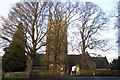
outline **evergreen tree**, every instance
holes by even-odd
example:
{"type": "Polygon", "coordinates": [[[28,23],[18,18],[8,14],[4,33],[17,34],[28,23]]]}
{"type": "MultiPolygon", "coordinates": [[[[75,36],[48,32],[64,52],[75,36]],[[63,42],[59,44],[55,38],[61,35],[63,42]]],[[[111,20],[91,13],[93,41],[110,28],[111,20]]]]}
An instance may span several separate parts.
{"type": "Polygon", "coordinates": [[[114,59],[111,64],[111,69],[114,70],[120,70],[120,57],[119,55],[118,59],[114,59]]]}
{"type": "Polygon", "coordinates": [[[24,32],[24,28],[22,24],[23,23],[19,23],[17,27],[18,27],[17,31],[14,33],[13,37],[12,41],[13,40],[9,46],[10,47],[8,47],[4,49],[5,53],[3,57],[2,65],[3,71],[8,72],[20,71],[24,71],[26,67],[26,63],[25,48],[25,41],[24,32]]]}

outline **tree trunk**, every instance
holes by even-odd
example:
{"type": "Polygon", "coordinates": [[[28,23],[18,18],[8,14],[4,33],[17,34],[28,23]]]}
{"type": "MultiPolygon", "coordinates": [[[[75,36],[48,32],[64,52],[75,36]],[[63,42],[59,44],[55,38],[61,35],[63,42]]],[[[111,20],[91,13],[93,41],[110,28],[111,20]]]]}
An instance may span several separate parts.
{"type": "Polygon", "coordinates": [[[32,75],[33,61],[33,57],[31,57],[29,56],[27,60],[27,66],[26,71],[28,75],[28,77],[31,77],[32,75]]]}

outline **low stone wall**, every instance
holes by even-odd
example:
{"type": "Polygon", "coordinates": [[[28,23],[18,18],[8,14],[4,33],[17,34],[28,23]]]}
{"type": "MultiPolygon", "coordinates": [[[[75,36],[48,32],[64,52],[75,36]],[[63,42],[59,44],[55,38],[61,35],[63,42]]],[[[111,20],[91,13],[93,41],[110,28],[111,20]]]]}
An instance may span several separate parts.
{"type": "Polygon", "coordinates": [[[119,76],[120,75],[120,71],[116,70],[96,70],[96,75],[99,76],[119,76]]]}
{"type": "Polygon", "coordinates": [[[91,70],[81,70],[80,72],[80,76],[119,76],[120,75],[120,71],[116,70],[93,70],[95,71],[91,70]]]}
{"type": "Polygon", "coordinates": [[[25,72],[8,72],[4,74],[4,77],[7,78],[28,78],[28,74],[25,72]]]}
{"type": "Polygon", "coordinates": [[[53,70],[49,71],[45,70],[46,71],[33,72],[32,75],[34,77],[57,77],[66,76],[66,73],[62,71],[53,71],[55,70],[51,71],[53,70]]]}
{"type": "MultiPolygon", "coordinates": [[[[33,72],[31,77],[59,77],[74,76],[79,76],[77,77],[84,76],[120,76],[120,71],[116,70],[93,70],[95,71],[91,70],[80,70],[80,75],[69,75],[62,71],[51,71],[43,70],[45,71],[41,71],[33,72]]],[[[5,73],[4,77],[7,78],[28,78],[28,74],[25,72],[7,72],[9,73],[5,73]]]]}

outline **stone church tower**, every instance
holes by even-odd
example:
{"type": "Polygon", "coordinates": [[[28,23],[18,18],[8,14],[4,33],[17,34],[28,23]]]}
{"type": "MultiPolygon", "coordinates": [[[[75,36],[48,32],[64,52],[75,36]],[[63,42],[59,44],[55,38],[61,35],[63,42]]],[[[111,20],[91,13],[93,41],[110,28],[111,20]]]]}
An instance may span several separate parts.
{"type": "Polygon", "coordinates": [[[48,30],[47,34],[47,38],[46,53],[46,57],[47,61],[46,59],[47,63],[46,61],[47,65],[47,69],[50,70],[65,70],[66,63],[67,61],[66,62],[67,58],[66,60],[67,56],[67,23],[66,18],[60,19],[52,19],[50,15],[49,14],[48,22],[48,26],[47,30],[48,30]]]}

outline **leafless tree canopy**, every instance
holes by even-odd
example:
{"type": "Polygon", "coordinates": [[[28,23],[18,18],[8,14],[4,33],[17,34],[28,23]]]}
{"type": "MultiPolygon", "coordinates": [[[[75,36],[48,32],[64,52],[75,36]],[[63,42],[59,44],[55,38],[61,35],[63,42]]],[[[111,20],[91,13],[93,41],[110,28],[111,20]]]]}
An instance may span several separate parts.
{"type": "MultiPolygon", "coordinates": [[[[74,35],[77,41],[77,48],[73,45],[74,48],[84,53],[86,52],[88,48],[91,49],[98,48],[102,49],[104,48],[106,44],[105,40],[102,39],[97,37],[99,34],[100,30],[101,30],[107,27],[106,24],[108,20],[104,12],[96,5],[90,2],[80,3],[76,2],[76,3],[65,2],[67,3],[55,2],[25,2],[21,3],[17,3],[15,7],[13,7],[9,14],[7,19],[3,18],[2,18],[4,22],[3,23],[3,31],[1,36],[0,36],[1,38],[10,42],[14,33],[17,29],[17,26],[20,21],[23,24],[25,33],[26,41],[26,52],[28,56],[29,56],[31,60],[31,64],[29,65],[32,65],[32,60],[35,55],[40,51],[41,51],[42,47],[46,45],[46,38],[48,22],[48,17],[52,19],[53,20],[63,21],[65,19],[67,24],[65,24],[67,27],[67,29],[72,29],[76,28],[77,29],[74,33],[74,35]]],[[[59,33],[59,28],[58,26],[59,24],[55,22],[57,30],[56,31],[58,30],[58,35],[59,33]]],[[[61,45],[60,44],[58,48],[60,48],[61,45]]],[[[55,36],[58,37],[60,36],[55,36]]]]}
{"type": "Polygon", "coordinates": [[[2,39],[6,40],[7,41],[11,42],[12,38],[12,36],[17,29],[17,26],[19,22],[22,22],[24,27],[25,27],[25,33],[27,41],[26,51],[27,53],[31,53],[31,51],[36,50],[36,51],[42,47],[42,46],[46,44],[45,39],[46,31],[47,27],[47,23],[48,15],[51,14],[51,16],[50,17],[55,20],[64,20],[62,19],[66,17],[67,25],[67,27],[70,23],[71,22],[76,20],[79,18],[75,19],[71,19],[76,15],[78,7],[78,3],[73,4],[69,2],[64,3],[58,2],[54,3],[56,2],[29,2],[31,3],[27,2],[23,2],[25,3],[17,3],[15,7],[13,7],[9,14],[7,19],[6,19],[2,17],[3,21],[4,21],[3,26],[3,34],[1,35],[2,39]],[[35,49],[32,48],[34,47],[35,49]]]}
{"type": "Polygon", "coordinates": [[[10,38],[12,38],[12,36],[17,29],[17,25],[20,21],[23,24],[25,33],[26,43],[26,52],[28,56],[28,72],[31,72],[34,56],[38,53],[37,52],[41,50],[42,46],[45,46],[46,42],[45,40],[45,36],[47,32],[46,30],[47,26],[47,21],[46,21],[49,9],[49,6],[47,2],[26,2],[22,3],[17,3],[15,7],[13,7],[8,16],[8,19],[7,20],[3,18],[4,22],[3,27],[4,33],[2,37],[3,38],[10,41],[10,38]]]}
{"type": "Polygon", "coordinates": [[[78,16],[79,20],[75,23],[74,23],[72,28],[76,27],[77,29],[77,30],[73,32],[76,43],[77,41],[77,45],[75,48],[73,45],[74,49],[77,49],[80,53],[84,53],[88,50],[86,49],[91,49],[98,48],[104,50],[108,50],[106,49],[105,48],[106,44],[107,46],[107,41],[106,41],[99,37],[100,34],[99,34],[101,30],[102,30],[107,28],[106,24],[108,21],[108,19],[104,12],[96,5],[90,2],[88,2],[81,4],[81,6],[82,7],[78,8],[78,16]]]}
{"type": "Polygon", "coordinates": [[[16,7],[13,7],[8,16],[8,20],[3,19],[5,23],[3,24],[4,30],[5,31],[4,34],[5,35],[7,34],[8,39],[13,36],[11,35],[16,31],[17,27],[17,24],[20,22],[22,22],[25,28],[25,34],[27,41],[26,49],[27,51],[25,52],[30,53],[32,52],[30,51],[36,50],[35,52],[42,46],[40,45],[44,45],[44,41],[43,40],[45,39],[43,39],[46,33],[46,20],[48,13],[48,9],[49,5],[48,7],[47,3],[41,3],[33,2],[29,3],[26,2],[22,3],[18,3],[17,2],[16,7]]]}

